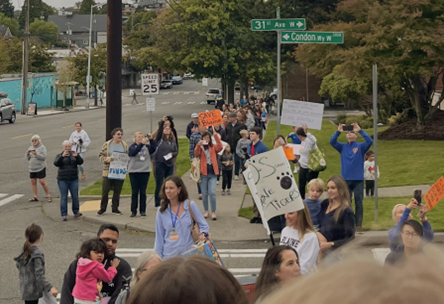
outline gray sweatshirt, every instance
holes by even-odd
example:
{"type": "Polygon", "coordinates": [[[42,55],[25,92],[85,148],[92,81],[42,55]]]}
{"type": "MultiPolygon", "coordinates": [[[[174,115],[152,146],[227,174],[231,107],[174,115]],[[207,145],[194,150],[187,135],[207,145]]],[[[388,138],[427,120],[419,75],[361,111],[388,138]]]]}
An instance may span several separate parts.
{"type": "Polygon", "coordinates": [[[17,257],[13,259],[16,261],[16,265],[19,270],[20,288],[21,290],[22,300],[26,301],[30,301],[37,300],[43,296],[43,292],[49,292],[53,286],[46,280],[45,273],[45,261],[43,253],[35,246],[31,246],[31,254],[29,258],[24,260],[23,252],[17,257]]]}
{"type": "Polygon", "coordinates": [[[32,144],[28,149],[28,151],[36,151],[36,155],[32,154],[26,155],[28,162],[29,171],[32,172],[39,172],[46,168],[46,162],[47,152],[46,148],[43,144],[39,143],[39,145],[35,147],[32,144]]]}
{"type": "MultiPolygon", "coordinates": [[[[152,171],[151,166],[151,157],[148,148],[144,145],[140,151],[134,156],[130,156],[130,159],[128,169],[128,173],[147,173],[152,171]]],[[[131,145],[130,150],[131,152],[131,147],[134,147],[132,146],[131,145]]]]}
{"type": "Polygon", "coordinates": [[[238,142],[236,148],[236,154],[241,158],[243,158],[244,154],[242,150],[242,148],[247,148],[247,146],[252,142],[247,138],[248,139],[243,139],[241,138],[238,142]]]}

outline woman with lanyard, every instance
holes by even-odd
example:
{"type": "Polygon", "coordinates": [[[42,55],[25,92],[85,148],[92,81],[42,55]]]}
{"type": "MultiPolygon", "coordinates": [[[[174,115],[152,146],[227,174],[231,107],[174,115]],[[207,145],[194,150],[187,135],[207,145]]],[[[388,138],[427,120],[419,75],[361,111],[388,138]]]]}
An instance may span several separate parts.
{"type": "Polygon", "coordinates": [[[187,190],[181,178],[175,176],[171,176],[166,179],[161,191],[162,203],[156,214],[155,231],[155,244],[154,249],[156,253],[160,255],[162,259],[165,259],[180,255],[194,246],[194,241],[191,232],[192,222],[196,221],[201,233],[199,238],[203,241],[208,237],[209,231],[209,227],[200,210],[194,202],[189,200],[187,190]]]}

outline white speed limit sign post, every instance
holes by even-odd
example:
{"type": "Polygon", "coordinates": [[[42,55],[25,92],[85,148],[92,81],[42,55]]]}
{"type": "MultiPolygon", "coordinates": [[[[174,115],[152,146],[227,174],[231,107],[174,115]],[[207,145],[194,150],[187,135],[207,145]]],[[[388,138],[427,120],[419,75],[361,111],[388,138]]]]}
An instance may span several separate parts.
{"type": "Polygon", "coordinates": [[[150,131],[152,134],[153,130],[153,121],[152,114],[154,110],[155,112],[155,98],[153,98],[149,97],[151,98],[146,98],[146,109],[149,113],[150,111],[150,123],[151,127],[150,131]]]}
{"type": "Polygon", "coordinates": [[[141,87],[143,95],[150,95],[159,94],[159,76],[156,72],[151,74],[142,74],[141,87]]]}

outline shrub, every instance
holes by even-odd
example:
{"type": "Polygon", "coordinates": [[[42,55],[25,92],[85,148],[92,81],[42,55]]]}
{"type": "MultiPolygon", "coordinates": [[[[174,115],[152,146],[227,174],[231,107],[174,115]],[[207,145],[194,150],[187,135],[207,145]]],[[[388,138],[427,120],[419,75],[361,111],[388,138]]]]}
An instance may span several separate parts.
{"type": "Polygon", "coordinates": [[[345,114],[338,114],[336,119],[338,123],[339,125],[339,123],[344,124],[346,123],[347,115],[345,114]]]}
{"type": "Polygon", "coordinates": [[[358,124],[362,129],[371,128],[373,125],[373,118],[365,115],[351,115],[346,117],[346,121],[345,124],[350,125],[353,123],[358,123],[358,124]]]}

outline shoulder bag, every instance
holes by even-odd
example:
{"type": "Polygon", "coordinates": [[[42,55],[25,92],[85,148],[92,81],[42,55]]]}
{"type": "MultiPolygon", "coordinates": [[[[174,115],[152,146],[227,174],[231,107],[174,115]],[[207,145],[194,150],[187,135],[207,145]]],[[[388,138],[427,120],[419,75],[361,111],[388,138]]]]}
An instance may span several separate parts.
{"type": "Polygon", "coordinates": [[[324,171],[327,167],[327,166],[324,153],[315,145],[314,149],[310,150],[308,158],[308,169],[311,171],[317,172],[324,171]]]}
{"type": "Polygon", "coordinates": [[[188,201],[188,207],[192,221],[191,230],[191,234],[193,239],[195,243],[197,243],[201,240],[199,239],[200,233],[200,229],[193,212],[190,201],[188,201]]]}

